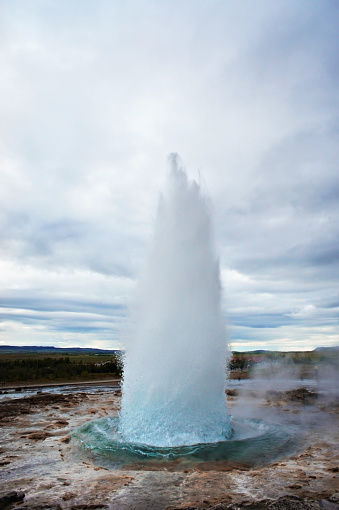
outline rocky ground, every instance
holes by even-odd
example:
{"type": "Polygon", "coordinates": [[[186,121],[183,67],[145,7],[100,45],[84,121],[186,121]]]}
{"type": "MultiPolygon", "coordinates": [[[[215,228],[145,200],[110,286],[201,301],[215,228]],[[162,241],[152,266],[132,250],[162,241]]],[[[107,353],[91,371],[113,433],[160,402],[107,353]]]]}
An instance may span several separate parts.
{"type": "Polygon", "coordinates": [[[164,462],[141,467],[136,465],[120,470],[111,470],[86,456],[71,439],[71,431],[91,420],[118,413],[121,398],[119,390],[89,392],[83,388],[67,393],[48,393],[48,389],[22,398],[4,398],[0,403],[0,424],[1,428],[0,451],[1,457],[0,508],[29,509],[144,509],[238,509],[301,509],[330,510],[339,509],[339,461],[338,450],[339,430],[338,426],[339,402],[336,392],[310,390],[303,387],[284,391],[269,391],[252,383],[245,392],[237,388],[227,392],[228,403],[234,415],[259,417],[297,426],[301,432],[297,451],[291,456],[259,468],[224,462],[206,462],[184,469],[174,462],[164,462]]]}

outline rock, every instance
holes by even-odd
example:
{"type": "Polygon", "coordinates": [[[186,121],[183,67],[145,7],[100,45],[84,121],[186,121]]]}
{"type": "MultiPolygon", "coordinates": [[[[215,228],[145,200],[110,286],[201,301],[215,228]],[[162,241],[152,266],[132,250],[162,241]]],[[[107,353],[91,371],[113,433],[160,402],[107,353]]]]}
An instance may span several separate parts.
{"type": "Polygon", "coordinates": [[[213,507],[213,510],[260,510],[327,510],[335,510],[333,505],[325,500],[319,501],[299,498],[295,496],[286,496],[273,500],[268,500],[270,499],[248,502],[250,501],[243,501],[239,503],[234,503],[226,505],[224,504],[220,504],[213,507]]]}
{"type": "Polygon", "coordinates": [[[42,441],[46,439],[46,438],[50,436],[50,434],[44,431],[39,432],[38,430],[37,432],[33,432],[27,435],[27,438],[30,439],[38,441],[38,440],[42,440],[42,441]]]}
{"type": "Polygon", "coordinates": [[[238,391],[235,389],[227,389],[226,391],[226,395],[232,397],[236,397],[238,395],[238,391]]]}
{"type": "Polygon", "coordinates": [[[302,387],[298,389],[289,391],[286,392],[286,396],[289,400],[293,401],[297,401],[306,403],[310,403],[313,400],[318,398],[318,394],[316,391],[310,390],[306,390],[308,389],[302,387]]]}
{"type": "Polygon", "coordinates": [[[25,510],[63,510],[61,506],[58,504],[45,504],[41,505],[36,505],[32,508],[33,507],[25,507],[24,506],[25,510]]]}
{"type": "Polygon", "coordinates": [[[97,503],[99,504],[83,504],[75,505],[71,507],[71,510],[95,510],[104,508],[108,508],[108,506],[109,505],[97,503]]]}
{"type": "Polygon", "coordinates": [[[62,498],[64,501],[67,501],[76,497],[77,497],[77,494],[70,492],[67,492],[67,494],[66,492],[62,498]]]}
{"type": "Polygon", "coordinates": [[[331,502],[327,500],[321,500],[322,509],[325,510],[338,510],[339,508],[339,504],[332,502],[331,502]]]}
{"type": "MultiPolygon", "coordinates": [[[[282,391],[270,390],[266,392],[266,397],[268,400],[268,402],[274,401],[275,405],[282,405],[282,403],[295,402],[307,405],[313,404],[318,397],[318,392],[311,390],[302,387],[297,389],[284,392],[282,391]]],[[[294,410],[291,411],[294,412],[294,410]]]]}
{"type": "Polygon", "coordinates": [[[70,423],[66,420],[61,419],[55,422],[55,426],[60,427],[58,428],[62,428],[68,425],[70,423]]]}
{"type": "Polygon", "coordinates": [[[224,460],[219,461],[211,461],[201,462],[195,465],[194,468],[197,471],[205,472],[208,471],[229,472],[234,470],[245,471],[249,470],[251,466],[243,462],[230,461],[224,460]]]}
{"type": "Polygon", "coordinates": [[[339,493],[336,493],[332,495],[329,499],[330,501],[335,503],[339,503],[339,493]]]}
{"type": "Polygon", "coordinates": [[[19,414],[30,414],[35,412],[43,406],[50,406],[58,404],[69,404],[73,406],[78,404],[78,400],[75,395],[55,394],[36,392],[38,393],[32,396],[13,399],[9,401],[0,401],[0,421],[2,420],[6,421],[8,418],[15,417],[19,414]]]}
{"type": "Polygon", "coordinates": [[[20,501],[24,499],[25,495],[23,492],[19,491],[20,492],[14,491],[12,491],[0,497],[0,509],[4,509],[5,508],[9,505],[16,502],[20,501]]]}
{"type": "MultiPolygon", "coordinates": [[[[201,510],[202,507],[190,506],[186,506],[182,507],[182,506],[180,507],[171,507],[170,506],[171,510],[201,510]]],[[[224,508],[223,506],[222,508],[224,508]]]]}

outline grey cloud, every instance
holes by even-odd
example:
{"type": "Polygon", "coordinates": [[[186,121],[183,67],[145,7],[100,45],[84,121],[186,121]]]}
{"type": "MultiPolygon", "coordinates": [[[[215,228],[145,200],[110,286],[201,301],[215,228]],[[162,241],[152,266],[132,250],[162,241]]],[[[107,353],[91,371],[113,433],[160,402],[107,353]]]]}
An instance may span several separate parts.
{"type": "MultiPolygon", "coordinates": [[[[0,190],[0,222],[1,228],[0,265],[4,282],[3,301],[8,308],[36,311],[37,319],[55,311],[94,312],[113,320],[117,303],[123,316],[135,280],[140,274],[151,237],[159,189],[163,188],[166,155],[178,150],[190,174],[196,175],[200,167],[213,204],[222,269],[238,272],[225,289],[225,310],[239,343],[248,339],[278,347],[278,338],[298,338],[298,329],[306,324],[301,312],[315,306],[312,325],[332,323],[337,295],[339,201],[338,144],[338,8],[334,2],[305,1],[287,4],[284,0],[259,2],[253,10],[251,1],[184,4],[178,0],[160,3],[149,0],[131,4],[105,0],[95,2],[57,1],[27,3],[15,0],[4,2],[0,34],[2,50],[2,82],[0,86],[2,183],[0,190]]],[[[50,322],[50,328],[71,333],[68,342],[94,340],[86,335],[86,326],[105,342],[110,341],[107,325],[74,322],[66,317],[60,322],[50,322]]],[[[112,339],[119,337],[112,322],[112,339]]]]}
{"type": "Polygon", "coordinates": [[[90,299],[77,300],[70,298],[59,298],[55,296],[51,297],[47,295],[30,297],[27,292],[22,291],[14,296],[9,295],[3,296],[0,302],[0,307],[4,309],[8,308],[46,312],[54,311],[88,313],[95,313],[110,316],[116,315],[120,316],[125,315],[126,306],[119,304],[109,303],[94,301],[90,299]]]}
{"type": "Polygon", "coordinates": [[[277,10],[275,19],[261,31],[261,35],[252,45],[247,48],[246,61],[246,72],[254,72],[257,80],[268,93],[273,90],[282,100],[292,101],[294,107],[300,112],[305,108],[315,110],[314,101],[319,101],[315,108],[319,111],[330,106],[328,101],[335,101],[337,107],[338,97],[332,87],[337,82],[338,74],[338,40],[336,35],[339,19],[338,7],[333,1],[329,4],[322,4],[318,2],[310,2],[305,10],[305,4],[290,4],[284,9],[277,10]]]}
{"type": "Polygon", "coordinates": [[[254,269],[262,267],[273,268],[279,266],[288,271],[292,264],[300,272],[300,265],[322,265],[336,262],[339,216],[339,212],[337,191],[339,180],[336,164],[339,155],[336,140],[336,131],[328,131],[320,135],[316,133],[304,133],[281,142],[278,147],[271,148],[269,153],[264,155],[253,177],[253,183],[249,192],[240,203],[224,212],[223,223],[226,237],[232,245],[238,246],[231,262],[243,264],[254,269]],[[244,245],[250,243],[252,250],[243,250],[244,245]],[[248,231],[249,225],[253,225],[253,229],[248,231]]]}

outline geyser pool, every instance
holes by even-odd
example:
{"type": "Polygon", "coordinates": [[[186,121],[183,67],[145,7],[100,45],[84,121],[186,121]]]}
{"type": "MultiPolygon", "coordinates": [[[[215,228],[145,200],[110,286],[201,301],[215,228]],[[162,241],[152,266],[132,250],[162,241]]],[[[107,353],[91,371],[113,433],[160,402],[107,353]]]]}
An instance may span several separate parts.
{"type": "Polygon", "coordinates": [[[113,469],[162,469],[179,470],[192,469],[203,463],[206,469],[212,468],[218,470],[229,469],[242,466],[246,468],[263,465],[289,454],[297,448],[298,440],[298,434],[290,427],[266,423],[260,420],[249,420],[238,418],[233,419],[232,435],[228,440],[219,442],[194,444],[174,447],[159,447],[127,441],[119,432],[119,418],[110,417],[90,422],[76,430],[73,434],[73,439],[80,444],[87,458],[101,466],[113,469]]]}
{"type": "Polygon", "coordinates": [[[125,341],[124,377],[121,414],[118,427],[121,437],[134,444],[145,444],[158,447],[170,447],[223,441],[231,435],[231,428],[225,397],[226,367],[228,352],[220,302],[221,289],[218,258],[215,251],[209,205],[196,181],[190,182],[184,170],[179,166],[177,155],[170,155],[171,169],[168,189],[161,197],[158,209],[152,247],[144,276],[140,283],[136,299],[131,313],[134,326],[125,341]]]}

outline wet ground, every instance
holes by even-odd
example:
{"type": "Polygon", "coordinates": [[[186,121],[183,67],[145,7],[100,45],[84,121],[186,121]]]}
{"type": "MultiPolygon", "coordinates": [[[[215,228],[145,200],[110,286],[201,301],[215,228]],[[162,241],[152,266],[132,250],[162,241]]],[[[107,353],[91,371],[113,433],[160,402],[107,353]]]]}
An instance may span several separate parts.
{"type": "Polygon", "coordinates": [[[35,389],[3,395],[0,404],[1,437],[0,442],[0,508],[69,509],[147,509],[212,508],[216,510],[245,508],[250,509],[339,509],[339,399],[335,385],[312,381],[291,381],[287,384],[277,381],[272,386],[261,380],[231,381],[227,397],[230,411],[235,417],[261,419],[268,423],[281,424],[296,431],[298,440],[294,452],[259,467],[251,467],[244,462],[214,461],[183,465],[180,460],[131,464],[119,470],[109,469],[105,463],[83,451],[71,437],[73,431],[91,420],[117,415],[121,396],[116,384],[35,389]]]}

